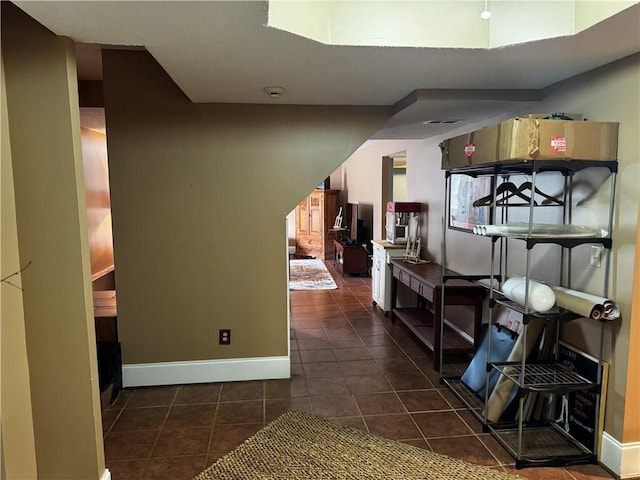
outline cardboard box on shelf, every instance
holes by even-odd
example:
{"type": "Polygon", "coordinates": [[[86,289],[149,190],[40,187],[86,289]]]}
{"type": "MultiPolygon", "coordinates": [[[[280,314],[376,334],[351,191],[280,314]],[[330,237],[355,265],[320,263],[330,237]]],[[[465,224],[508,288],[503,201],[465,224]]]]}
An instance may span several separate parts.
{"type": "MultiPolygon", "coordinates": [[[[527,118],[548,119],[552,119],[569,120],[580,121],[584,119],[582,114],[567,113],[561,112],[555,112],[553,113],[532,113],[520,116],[519,118],[527,118]]],[[[586,117],[584,120],[587,120],[586,117]]]]}
{"type": "Polygon", "coordinates": [[[517,162],[537,160],[585,160],[608,161],[617,159],[618,122],[601,122],[558,120],[535,118],[515,118],[446,140],[441,144],[442,154],[442,169],[451,169],[505,162],[517,162]]]}
{"type": "Polygon", "coordinates": [[[500,144],[501,124],[497,124],[480,129],[470,133],[454,137],[445,141],[441,144],[442,154],[442,169],[446,170],[465,167],[469,167],[474,165],[490,163],[497,161],[497,156],[499,155],[498,148],[500,144]]]}

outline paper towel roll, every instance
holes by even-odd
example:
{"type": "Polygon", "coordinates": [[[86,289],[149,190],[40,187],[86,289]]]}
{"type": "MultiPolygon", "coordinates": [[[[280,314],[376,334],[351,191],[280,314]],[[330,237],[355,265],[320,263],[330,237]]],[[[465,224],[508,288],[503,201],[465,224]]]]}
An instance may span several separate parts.
{"type": "MultiPolygon", "coordinates": [[[[549,287],[543,284],[529,280],[529,306],[530,310],[540,312],[549,310],[555,305],[555,295],[553,290],[549,287]]],[[[502,290],[504,295],[509,299],[523,306],[525,305],[525,277],[511,277],[504,282],[502,290]]]]}

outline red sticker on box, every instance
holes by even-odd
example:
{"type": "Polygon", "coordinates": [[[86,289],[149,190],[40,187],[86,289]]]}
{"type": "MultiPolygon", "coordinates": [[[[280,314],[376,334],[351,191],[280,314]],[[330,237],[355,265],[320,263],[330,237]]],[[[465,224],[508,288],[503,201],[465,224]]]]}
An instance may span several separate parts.
{"type": "Polygon", "coordinates": [[[475,152],[476,146],[476,145],[471,143],[466,145],[464,151],[464,155],[468,157],[473,156],[475,152]]]}
{"type": "Polygon", "coordinates": [[[552,152],[566,152],[567,148],[566,139],[566,137],[563,137],[555,136],[551,138],[551,148],[552,152]]]}

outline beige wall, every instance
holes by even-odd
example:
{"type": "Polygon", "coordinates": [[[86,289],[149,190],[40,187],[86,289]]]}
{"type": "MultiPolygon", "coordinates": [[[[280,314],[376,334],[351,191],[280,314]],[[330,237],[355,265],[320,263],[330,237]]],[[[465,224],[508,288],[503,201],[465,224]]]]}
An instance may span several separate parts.
{"type": "MultiPolygon", "coordinates": [[[[2,478],[7,480],[37,478],[36,454],[29,384],[29,370],[27,358],[22,291],[18,288],[22,285],[20,274],[7,279],[11,284],[3,282],[0,291],[1,316],[0,321],[0,377],[2,381],[0,392],[1,418],[1,448],[2,478]]],[[[4,277],[21,270],[18,247],[14,192],[4,74],[3,64],[1,76],[1,151],[1,220],[0,270],[4,277]]]]}
{"type": "MultiPolygon", "coordinates": [[[[546,99],[532,108],[538,112],[578,112],[591,120],[620,122],[619,149],[619,170],[616,201],[615,223],[613,233],[612,266],[609,295],[620,303],[623,317],[621,321],[608,326],[605,338],[605,355],[610,364],[605,431],[620,440],[627,422],[638,421],[624,416],[625,404],[635,405],[640,404],[636,389],[627,392],[627,379],[640,379],[640,365],[633,361],[629,349],[630,328],[638,328],[640,316],[631,316],[633,273],[629,266],[634,264],[637,225],[636,218],[640,193],[640,162],[638,158],[640,122],[639,106],[640,102],[640,55],[635,55],[558,84],[548,90],[546,99]]],[[[407,200],[427,203],[428,212],[423,233],[428,250],[423,256],[439,262],[441,258],[442,220],[444,209],[444,173],[440,168],[441,156],[438,143],[441,139],[416,142],[407,141],[407,200]]],[[[448,266],[463,273],[477,273],[478,258],[487,258],[491,241],[450,230],[447,232],[448,266]]],[[[347,183],[350,193],[350,201],[359,201],[357,190],[351,190],[351,180],[373,175],[381,152],[397,151],[403,148],[395,142],[380,142],[376,150],[371,147],[359,151],[345,163],[347,183]]],[[[609,202],[609,180],[603,180],[601,175],[593,172],[581,177],[596,186],[598,192],[591,200],[575,211],[576,221],[591,221],[595,218],[606,219],[609,202]]],[[[584,321],[569,323],[564,330],[564,336],[567,341],[597,356],[600,336],[599,325],[584,321]]],[[[574,287],[596,294],[602,294],[603,270],[587,267],[588,259],[578,250],[573,266],[574,287]]],[[[538,276],[553,275],[557,270],[552,256],[537,255],[534,264],[538,276]]],[[[640,440],[636,431],[631,430],[624,438],[625,443],[640,440]]],[[[375,198],[379,193],[368,191],[362,198],[375,198]]],[[[372,176],[371,185],[379,185],[372,176]]]]}
{"type": "Polygon", "coordinates": [[[151,56],[143,52],[113,51],[103,54],[105,105],[108,135],[119,326],[125,364],[213,359],[288,356],[286,234],[285,217],[307,193],[336,169],[361,143],[387,120],[389,112],[387,108],[323,107],[272,105],[191,104],[151,56]],[[232,329],[232,345],[218,346],[218,329],[232,329]]]}
{"type": "MultiPolygon", "coordinates": [[[[79,113],[74,52],[74,45],[70,40],[56,37],[8,2],[2,2],[2,54],[5,71],[8,121],[15,193],[15,208],[20,265],[32,264],[21,276],[25,333],[38,478],[57,478],[84,480],[99,479],[104,472],[104,463],[94,328],[93,323],[85,203],[80,141],[79,113]]],[[[10,393],[13,404],[26,398],[22,388],[10,393]]],[[[24,352],[18,352],[17,367],[22,363],[24,352]]],[[[28,418],[28,405],[24,405],[21,413],[28,418]]],[[[12,321],[20,322],[19,309],[12,321]]],[[[28,450],[24,458],[30,461],[28,450]]],[[[16,335],[20,327],[12,330],[16,335]]]]}
{"type": "Polygon", "coordinates": [[[423,142],[419,140],[387,140],[383,141],[373,141],[368,143],[349,157],[342,167],[342,180],[347,190],[346,202],[369,204],[373,206],[373,226],[372,239],[383,239],[386,233],[381,229],[384,222],[382,215],[383,208],[380,187],[382,179],[382,157],[392,155],[403,150],[420,146],[423,142]]]}

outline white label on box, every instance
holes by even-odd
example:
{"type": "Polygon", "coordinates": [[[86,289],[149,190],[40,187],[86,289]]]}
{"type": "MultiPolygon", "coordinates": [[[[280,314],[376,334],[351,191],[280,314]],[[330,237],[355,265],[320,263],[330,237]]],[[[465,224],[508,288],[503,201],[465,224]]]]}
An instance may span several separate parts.
{"type": "Polygon", "coordinates": [[[467,144],[465,147],[464,152],[465,156],[469,157],[474,155],[476,146],[475,144],[467,144]]]}
{"type": "Polygon", "coordinates": [[[551,140],[551,150],[554,152],[566,152],[567,148],[566,141],[566,137],[553,136],[551,140]]]}

